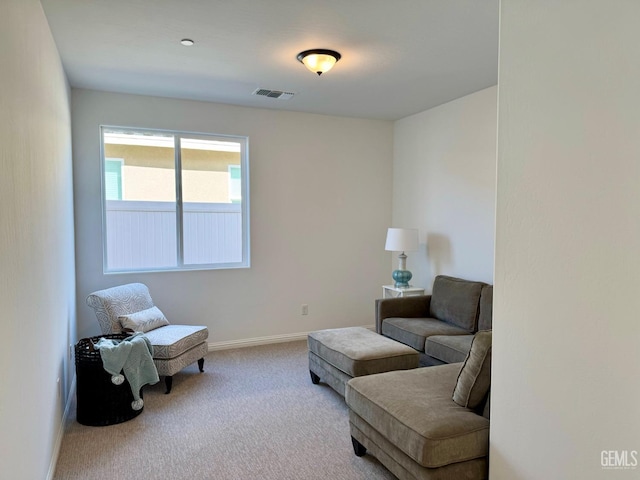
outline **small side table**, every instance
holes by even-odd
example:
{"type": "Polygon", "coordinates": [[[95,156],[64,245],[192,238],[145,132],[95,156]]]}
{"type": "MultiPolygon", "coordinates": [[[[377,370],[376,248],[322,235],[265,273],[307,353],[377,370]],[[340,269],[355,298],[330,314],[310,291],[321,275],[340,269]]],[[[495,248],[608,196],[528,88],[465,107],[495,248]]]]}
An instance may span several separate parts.
{"type": "Polygon", "coordinates": [[[383,291],[383,298],[390,298],[412,296],[420,295],[424,295],[424,288],[412,286],[406,287],[396,287],[393,285],[385,285],[382,287],[383,291]]]}

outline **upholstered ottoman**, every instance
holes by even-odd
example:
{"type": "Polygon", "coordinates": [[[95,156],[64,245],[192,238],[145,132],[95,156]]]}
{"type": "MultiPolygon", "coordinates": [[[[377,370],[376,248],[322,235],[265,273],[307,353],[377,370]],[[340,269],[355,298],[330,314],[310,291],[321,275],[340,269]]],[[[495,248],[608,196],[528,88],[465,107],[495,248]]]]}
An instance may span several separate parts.
{"type": "Polygon", "coordinates": [[[312,382],[317,385],[321,380],[332,388],[344,397],[346,384],[351,378],[396,370],[406,370],[418,367],[419,355],[417,351],[412,348],[366,329],[362,327],[347,327],[349,328],[329,329],[312,332],[308,334],[309,368],[312,382]]]}

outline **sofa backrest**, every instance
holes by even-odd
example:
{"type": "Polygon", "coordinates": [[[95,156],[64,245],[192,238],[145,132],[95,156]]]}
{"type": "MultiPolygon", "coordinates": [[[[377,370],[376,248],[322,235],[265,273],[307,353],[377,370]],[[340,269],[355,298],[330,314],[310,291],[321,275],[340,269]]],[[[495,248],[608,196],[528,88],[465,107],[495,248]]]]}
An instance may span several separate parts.
{"type": "Polygon", "coordinates": [[[431,297],[430,308],[430,316],[457,326],[466,330],[472,333],[477,330],[479,306],[482,289],[486,284],[482,282],[470,281],[448,276],[440,275],[435,278],[431,297]]]}
{"type": "Polygon", "coordinates": [[[482,411],[482,416],[488,419],[490,419],[490,390],[488,391],[482,411]]]}
{"type": "Polygon", "coordinates": [[[492,312],[493,290],[493,285],[485,285],[482,289],[480,300],[479,312],[478,325],[478,330],[488,330],[492,329],[492,312]]]}

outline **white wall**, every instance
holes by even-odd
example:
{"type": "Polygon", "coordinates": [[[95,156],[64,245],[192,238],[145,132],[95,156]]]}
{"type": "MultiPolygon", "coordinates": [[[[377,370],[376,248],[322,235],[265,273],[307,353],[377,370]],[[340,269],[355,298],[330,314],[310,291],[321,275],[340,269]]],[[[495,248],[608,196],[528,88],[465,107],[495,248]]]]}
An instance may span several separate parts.
{"type": "MultiPolygon", "coordinates": [[[[444,274],[493,283],[495,198],[497,86],[486,89],[395,122],[394,137],[394,151],[393,226],[420,229],[420,251],[408,253],[407,267],[413,274],[412,284],[423,286],[430,291],[435,275],[444,274]]],[[[393,268],[397,268],[397,254],[393,254],[393,268]]]]}
{"type": "Polygon", "coordinates": [[[94,290],[133,281],[147,283],[155,301],[173,323],[206,324],[210,330],[209,342],[216,343],[295,334],[323,328],[356,325],[373,325],[374,299],[380,296],[380,287],[389,274],[389,258],[384,249],[384,236],[391,217],[391,187],[393,127],[391,122],[354,119],[143,96],[125,95],[74,89],[72,95],[79,329],[80,336],[100,333],[94,314],[84,303],[86,296],[94,290]],[[251,197],[251,269],[111,275],[102,274],[102,253],[99,142],[99,124],[243,135],[249,136],[251,197]],[[309,304],[309,316],[301,316],[301,304],[309,304]]]}
{"type": "Polygon", "coordinates": [[[497,212],[491,438],[491,480],[537,479],[639,479],[640,465],[630,470],[602,470],[601,451],[640,451],[640,254],[640,76],[639,31],[640,3],[589,1],[573,2],[502,2],[500,44],[497,212]]]}
{"type": "Polygon", "coordinates": [[[62,416],[73,369],[68,354],[68,345],[75,340],[74,236],[73,231],[70,117],[68,88],[57,51],[39,2],[34,0],[6,0],[0,8],[0,241],[0,324],[2,335],[0,354],[0,477],[18,480],[45,479],[56,458],[62,431],[62,416]]]}

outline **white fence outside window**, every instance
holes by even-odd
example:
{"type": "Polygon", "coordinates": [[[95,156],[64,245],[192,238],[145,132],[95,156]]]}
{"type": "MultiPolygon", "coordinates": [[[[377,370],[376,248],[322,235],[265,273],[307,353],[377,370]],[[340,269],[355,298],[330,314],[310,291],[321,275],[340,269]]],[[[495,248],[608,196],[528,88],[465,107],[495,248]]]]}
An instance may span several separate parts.
{"type": "MultiPolygon", "coordinates": [[[[171,202],[121,201],[106,201],[106,247],[108,270],[132,270],[150,268],[175,267],[177,263],[176,224],[176,204],[171,202]]],[[[240,204],[218,203],[183,203],[184,264],[222,264],[242,261],[242,216],[240,204]]]]}

